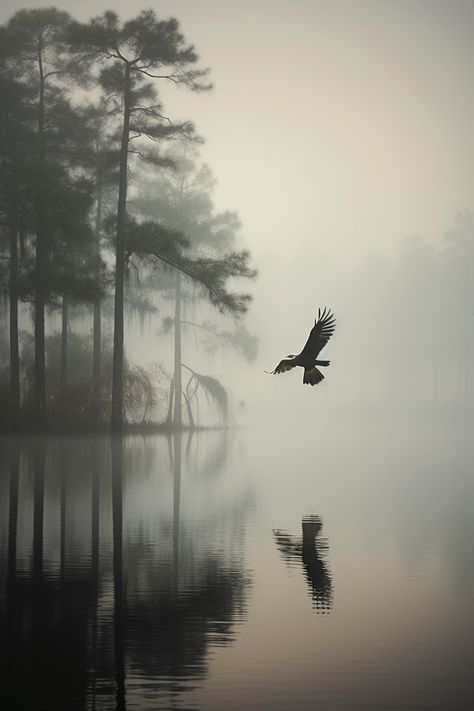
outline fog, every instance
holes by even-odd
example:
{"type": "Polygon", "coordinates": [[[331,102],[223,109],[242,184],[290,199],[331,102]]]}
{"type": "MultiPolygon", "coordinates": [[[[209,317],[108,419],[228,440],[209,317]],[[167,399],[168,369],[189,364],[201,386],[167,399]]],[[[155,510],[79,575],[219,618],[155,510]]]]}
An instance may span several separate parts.
{"type": "Polygon", "coordinates": [[[473,516],[474,201],[473,3],[459,0],[260,0],[165,0],[154,5],[60,0],[47,10],[39,0],[4,0],[0,12],[0,696],[9,709],[205,709],[306,710],[316,700],[323,711],[400,708],[463,711],[473,704],[473,516]],[[301,351],[317,318],[309,349],[301,351]]]}
{"type": "MultiPolygon", "coordinates": [[[[183,334],[183,362],[191,361],[200,372],[215,375],[231,393],[233,404],[243,403],[237,419],[383,412],[468,413],[472,405],[472,384],[469,367],[472,351],[472,266],[474,227],[472,212],[474,99],[472,89],[474,7],[471,2],[372,1],[350,2],[240,2],[174,0],[152,6],[162,19],[175,15],[187,40],[196,47],[202,67],[209,67],[214,90],[197,95],[165,84],[157,90],[172,121],[191,119],[205,142],[200,148],[199,163],[207,163],[217,183],[213,195],[216,209],[236,211],[242,224],[238,246],[248,248],[259,277],[244,289],[254,297],[244,321],[250,333],[259,337],[257,358],[250,364],[227,349],[208,354],[192,333],[183,334]],[[319,388],[303,387],[298,369],[280,377],[266,375],[285,354],[301,350],[319,307],[330,306],[337,318],[336,332],[323,355],[332,361],[319,388]]],[[[172,303],[161,302],[159,312],[140,324],[136,318],[128,322],[124,347],[131,362],[146,366],[153,361],[169,367],[173,357],[172,337],[161,335],[162,320],[172,312],[172,303]]],[[[109,2],[87,0],[79,6],[63,0],[55,4],[83,21],[109,8],[109,2]]],[[[3,23],[18,9],[38,7],[38,2],[4,0],[0,16],[3,23]]],[[[121,19],[131,18],[149,3],[130,5],[120,0],[113,4],[121,19]]],[[[131,175],[129,199],[140,197],[140,183],[131,175]]],[[[80,332],[91,328],[83,313],[72,327],[80,332]]],[[[204,305],[203,318],[229,324],[204,305]]],[[[48,333],[60,329],[59,316],[49,315],[48,333]]]]}

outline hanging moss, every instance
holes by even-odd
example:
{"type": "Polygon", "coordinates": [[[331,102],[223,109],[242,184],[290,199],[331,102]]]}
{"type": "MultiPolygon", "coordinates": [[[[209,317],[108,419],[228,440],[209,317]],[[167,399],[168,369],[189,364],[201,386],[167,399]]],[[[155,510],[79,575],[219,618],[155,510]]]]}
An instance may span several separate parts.
{"type": "Polygon", "coordinates": [[[226,424],[228,417],[228,395],[227,391],[217,379],[211,376],[198,373],[185,366],[192,374],[192,375],[187,387],[187,392],[189,399],[196,398],[198,389],[202,390],[208,402],[211,402],[216,408],[219,420],[226,424]]]}

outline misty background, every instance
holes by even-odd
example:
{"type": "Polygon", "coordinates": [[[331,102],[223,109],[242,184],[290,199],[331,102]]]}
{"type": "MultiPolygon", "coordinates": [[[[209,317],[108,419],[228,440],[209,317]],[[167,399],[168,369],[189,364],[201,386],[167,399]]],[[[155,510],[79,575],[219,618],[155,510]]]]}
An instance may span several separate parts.
{"type": "MultiPolygon", "coordinates": [[[[318,416],[326,413],[375,412],[471,413],[472,409],[472,334],[474,224],[472,191],[474,102],[472,88],[474,6],[469,2],[302,2],[221,2],[217,0],[128,4],[118,0],[113,8],[124,21],[150,6],[162,18],[176,16],[186,38],[197,48],[201,66],[210,66],[214,90],[197,96],[162,85],[158,88],[168,113],[176,119],[192,119],[205,141],[199,152],[217,180],[214,197],[217,210],[236,210],[242,223],[242,239],[260,276],[249,288],[254,298],[245,324],[259,339],[258,355],[251,365],[227,350],[210,353],[199,346],[192,334],[184,335],[183,362],[190,360],[203,372],[215,373],[241,406],[240,419],[265,416],[278,417],[318,416]],[[337,330],[324,355],[332,361],[324,383],[315,390],[302,386],[299,372],[276,379],[264,374],[283,356],[302,348],[319,306],[330,306],[337,316],[337,330]]],[[[159,334],[168,307],[164,303],[156,315],[129,322],[124,346],[131,361],[141,365],[172,362],[172,339],[159,334]]],[[[110,8],[109,2],[85,1],[79,6],[63,0],[54,4],[84,21],[110,8]]],[[[0,13],[2,23],[20,8],[42,7],[44,3],[4,1],[0,13]]],[[[60,316],[49,316],[49,332],[59,329],[60,316]]],[[[91,328],[79,319],[76,329],[91,328]]]]}
{"type": "Polygon", "coordinates": [[[474,564],[473,471],[474,240],[473,167],[473,2],[404,0],[280,1],[175,0],[156,3],[56,2],[82,23],[113,9],[121,26],[136,17],[127,51],[140,47],[140,59],[177,68],[182,40],[160,22],[173,15],[200,58],[188,53],[190,68],[208,69],[213,91],[195,92],[156,80],[155,87],[171,130],[143,77],[130,79],[130,60],[110,52],[119,33],[112,15],[102,19],[106,40],[36,2],[4,0],[0,11],[0,519],[0,693],[9,709],[46,708],[306,709],[311,698],[328,711],[395,707],[461,711],[472,706],[474,564]],[[335,313],[337,329],[320,357],[332,361],[318,387],[303,386],[301,368],[277,377],[268,374],[283,356],[301,350],[320,307],[335,313]],[[67,35],[46,34],[45,55],[53,68],[42,95],[41,16],[69,25],[67,35]],[[134,151],[149,136],[176,168],[139,161],[134,151]],[[191,121],[204,144],[177,140],[176,125],[193,136],[191,121]],[[125,321],[125,359],[113,339],[125,321]],[[25,8],[40,10],[36,17],[24,13],[5,30],[11,16],[25,8]],[[130,252],[119,265],[119,238],[130,252]],[[114,312],[113,292],[125,297],[114,312]],[[92,89],[80,83],[84,66],[92,89]],[[142,40],[151,26],[151,50],[142,40]]]}

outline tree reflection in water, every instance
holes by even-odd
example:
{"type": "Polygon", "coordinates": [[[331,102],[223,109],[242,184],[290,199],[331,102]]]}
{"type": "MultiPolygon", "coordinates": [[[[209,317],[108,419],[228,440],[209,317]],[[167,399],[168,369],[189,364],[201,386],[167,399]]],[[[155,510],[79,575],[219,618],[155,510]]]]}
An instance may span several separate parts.
{"type": "Polygon", "coordinates": [[[243,495],[236,509],[235,499],[228,502],[230,526],[221,525],[205,510],[197,522],[180,506],[188,481],[182,477],[182,436],[174,433],[170,443],[159,438],[159,465],[169,471],[157,472],[164,483],[172,476],[172,495],[168,505],[159,488],[147,487],[148,496],[156,497],[156,528],[129,511],[127,495],[134,495],[137,480],[156,474],[157,458],[150,460],[150,472],[139,471],[135,465],[143,463],[143,457],[131,454],[137,446],[119,438],[84,440],[22,440],[11,452],[9,468],[0,471],[0,494],[9,497],[7,538],[0,538],[0,555],[6,563],[0,594],[0,659],[3,680],[0,693],[1,707],[12,709],[126,709],[128,704],[142,708],[192,708],[192,689],[200,686],[207,675],[209,647],[232,644],[236,622],[244,619],[249,582],[241,552],[229,535],[238,523],[242,539],[250,501],[243,495]],[[172,448],[172,464],[166,464],[166,447],[172,448]]]}
{"type": "Polygon", "coordinates": [[[277,547],[284,561],[291,566],[302,566],[312,600],[313,606],[317,613],[327,613],[331,610],[333,601],[332,582],[330,572],[323,558],[327,556],[328,550],[328,543],[326,539],[321,537],[322,519],[315,515],[309,515],[302,518],[302,537],[291,536],[284,531],[274,530],[273,533],[277,547]]]}

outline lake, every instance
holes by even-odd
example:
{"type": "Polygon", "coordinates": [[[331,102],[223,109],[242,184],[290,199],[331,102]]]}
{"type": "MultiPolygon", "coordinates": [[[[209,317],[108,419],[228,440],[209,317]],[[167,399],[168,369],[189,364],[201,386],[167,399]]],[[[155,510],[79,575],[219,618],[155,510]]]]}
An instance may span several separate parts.
{"type": "Polygon", "coordinates": [[[261,422],[242,429],[163,435],[112,437],[18,437],[3,440],[0,479],[0,658],[2,669],[1,704],[4,709],[97,709],[270,710],[427,709],[465,710],[473,708],[474,608],[474,441],[471,422],[349,420],[261,422]]]}

